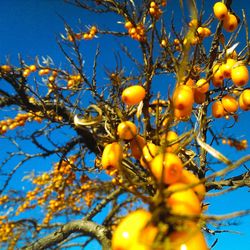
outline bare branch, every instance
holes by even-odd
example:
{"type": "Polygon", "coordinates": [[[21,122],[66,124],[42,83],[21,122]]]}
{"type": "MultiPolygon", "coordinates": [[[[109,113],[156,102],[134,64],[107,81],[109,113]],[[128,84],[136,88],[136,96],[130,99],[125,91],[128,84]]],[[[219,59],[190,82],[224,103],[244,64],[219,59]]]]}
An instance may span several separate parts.
{"type": "Polygon", "coordinates": [[[104,250],[109,250],[110,248],[110,236],[106,228],[91,221],[90,221],[83,219],[84,220],[73,221],[68,223],[64,225],[59,229],[52,233],[28,246],[21,248],[24,250],[40,250],[45,249],[51,246],[54,246],[62,241],[68,237],[73,233],[79,232],[84,234],[85,235],[93,236],[99,241],[102,246],[104,250]]]}

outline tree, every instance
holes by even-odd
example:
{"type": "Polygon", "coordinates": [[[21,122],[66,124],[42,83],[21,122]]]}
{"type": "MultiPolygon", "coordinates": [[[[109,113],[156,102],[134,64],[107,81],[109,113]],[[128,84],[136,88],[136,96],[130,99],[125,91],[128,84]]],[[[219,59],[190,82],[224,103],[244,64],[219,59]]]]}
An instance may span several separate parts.
{"type": "Polygon", "coordinates": [[[9,145],[11,152],[7,149],[3,154],[4,159],[1,164],[0,206],[3,211],[0,218],[0,240],[2,248],[45,249],[60,249],[78,246],[86,247],[91,240],[97,239],[104,249],[182,249],[180,244],[186,244],[187,249],[197,249],[197,241],[200,249],[208,249],[203,233],[214,234],[212,224],[249,213],[248,209],[220,216],[206,214],[207,203],[203,196],[209,196],[213,190],[220,190],[216,196],[249,185],[249,171],[246,165],[250,158],[245,152],[247,141],[236,133],[236,137],[228,136],[228,131],[237,127],[238,117],[250,109],[248,82],[248,69],[250,52],[247,21],[245,12],[235,14],[230,0],[216,5],[208,13],[205,1],[179,1],[178,6],[182,13],[183,27],[178,23],[173,14],[169,21],[170,10],[166,1],[135,1],[91,0],[87,1],[73,0],[70,3],[96,15],[108,15],[117,20],[118,24],[108,28],[100,23],[89,26],[88,30],[72,28],[65,22],[65,32],[57,40],[60,49],[69,64],[64,67],[55,65],[52,58],[35,58],[31,64],[21,57],[17,66],[8,61],[0,67],[0,105],[3,118],[0,123],[1,140],[9,145]],[[100,64],[102,52],[97,46],[91,69],[87,68],[81,45],[103,37],[119,40],[115,57],[116,64],[112,66],[105,65],[104,70],[100,64]],[[18,182],[18,171],[24,171],[27,164],[43,164],[50,161],[51,168],[31,172],[25,176],[26,189],[10,186],[11,181],[18,182]],[[233,161],[216,148],[224,143],[242,156],[233,161]],[[244,41],[241,37],[241,51],[236,52],[241,34],[245,35],[244,41]],[[216,126],[222,126],[231,123],[219,133],[216,126]],[[164,85],[157,88],[158,81],[164,85]],[[98,214],[102,219],[95,219],[98,214]]]}

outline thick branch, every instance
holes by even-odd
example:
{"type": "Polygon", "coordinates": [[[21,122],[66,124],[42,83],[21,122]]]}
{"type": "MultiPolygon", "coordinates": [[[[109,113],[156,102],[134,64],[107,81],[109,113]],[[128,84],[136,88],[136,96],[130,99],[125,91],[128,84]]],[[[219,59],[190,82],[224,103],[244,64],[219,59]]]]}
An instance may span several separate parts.
{"type": "Polygon", "coordinates": [[[223,180],[211,182],[207,182],[206,185],[207,191],[214,189],[221,189],[226,186],[229,186],[237,188],[240,187],[246,187],[246,186],[250,187],[250,172],[248,172],[241,175],[235,176],[234,177],[223,180]]]}
{"type": "Polygon", "coordinates": [[[21,248],[24,250],[40,250],[45,249],[52,246],[55,246],[56,244],[61,242],[71,235],[72,233],[76,233],[78,232],[83,233],[87,236],[91,236],[95,238],[99,241],[102,246],[103,250],[109,250],[111,246],[110,245],[110,239],[109,234],[105,227],[102,226],[91,221],[83,220],[75,220],[77,221],[73,221],[66,224],[56,231],[40,239],[28,246],[21,248]]]}

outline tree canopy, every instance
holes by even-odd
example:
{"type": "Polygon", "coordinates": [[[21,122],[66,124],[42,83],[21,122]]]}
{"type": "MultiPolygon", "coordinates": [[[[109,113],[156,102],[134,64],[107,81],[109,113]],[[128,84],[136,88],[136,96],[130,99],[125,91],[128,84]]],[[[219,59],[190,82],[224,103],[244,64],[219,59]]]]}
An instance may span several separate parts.
{"type": "Polygon", "coordinates": [[[239,129],[240,123],[246,123],[249,117],[250,103],[249,75],[250,49],[247,13],[234,10],[232,1],[213,2],[213,7],[203,0],[172,1],[152,0],[69,0],[68,3],[98,17],[95,23],[79,23],[79,27],[72,27],[62,18],[65,28],[57,37],[58,50],[66,60],[58,66],[50,56],[27,59],[24,54],[19,56],[19,65],[14,65],[10,59],[0,65],[0,105],[1,109],[0,132],[2,142],[0,172],[0,247],[4,249],[68,249],[87,248],[91,241],[98,240],[101,249],[126,250],[140,249],[145,250],[155,249],[159,250],[208,249],[216,247],[216,237],[210,245],[204,236],[223,232],[219,227],[223,222],[250,213],[248,204],[242,211],[219,215],[207,213],[211,204],[206,200],[210,197],[219,196],[243,187],[249,187],[249,161],[247,133],[239,129]],[[92,58],[86,47],[95,41],[95,52],[92,58]]]}

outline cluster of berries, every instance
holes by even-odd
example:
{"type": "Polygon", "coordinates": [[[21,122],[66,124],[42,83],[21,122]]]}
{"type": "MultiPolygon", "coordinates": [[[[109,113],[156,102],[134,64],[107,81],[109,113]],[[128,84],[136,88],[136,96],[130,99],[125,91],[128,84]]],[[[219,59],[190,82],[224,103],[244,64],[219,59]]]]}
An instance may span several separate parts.
{"type": "MultiPolygon", "coordinates": [[[[139,164],[150,172],[156,183],[163,185],[166,189],[164,193],[166,196],[164,201],[168,215],[174,216],[199,217],[202,213],[202,202],[206,192],[206,188],[200,179],[192,172],[184,167],[182,161],[177,154],[179,150],[178,134],[173,131],[169,131],[161,136],[160,145],[157,145],[150,141],[148,141],[138,133],[136,125],[131,121],[127,120],[119,123],[116,130],[119,141],[114,141],[105,145],[102,156],[101,161],[102,168],[109,173],[114,173],[118,174],[122,167],[122,161],[128,154],[123,151],[128,149],[124,146],[128,145],[133,157],[141,163],[139,164]],[[125,145],[121,141],[127,142],[125,145]]],[[[151,212],[140,209],[131,213],[122,220],[115,229],[112,240],[112,250],[130,249],[139,249],[140,246],[144,249],[152,249],[156,235],[159,229],[156,222],[153,221],[151,212]],[[137,218],[137,227],[127,228],[128,222],[137,218]],[[147,237],[142,239],[144,232],[147,237]]],[[[170,241],[173,245],[179,246],[185,244],[187,248],[197,240],[200,244],[200,249],[207,249],[206,242],[197,219],[188,219],[178,223],[175,222],[169,226],[170,230],[166,233],[166,240],[170,241]],[[183,243],[183,235],[190,238],[187,243],[183,243]],[[190,227],[194,234],[189,234],[190,227]],[[178,237],[181,233],[182,237],[178,237]]],[[[123,90],[121,98],[124,103],[129,106],[138,104],[146,97],[146,91],[141,85],[134,85],[123,90]]],[[[180,88],[190,88],[191,93],[193,93],[191,87],[182,84],[180,88]]],[[[178,101],[181,101],[180,97],[177,97],[178,101]]]]}
{"type": "Polygon", "coordinates": [[[237,18],[234,14],[230,12],[225,4],[221,2],[216,2],[213,7],[214,14],[217,19],[223,22],[223,28],[228,32],[233,32],[238,26],[238,22],[237,18]]]}
{"type": "MultiPolygon", "coordinates": [[[[16,227],[15,223],[12,222],[8,222],[5,216],[0,216],[0,242],[3,242],[11,241],[11,239],[14,235],[15,227],[16,227]]],[[[11,250],[10,245],[11,245],[10,242],[9,243],[9,247],[11,250]]]]}
{"type": "Polygon", "coordinates": [[[34,207],[37,205],[43,206],[41,205],[47,206],[47,212],[43,221],[43,223],[48,223],[52,218],[54,214],[65,209],[69,206],[71,206],[73,211],[75,207],[76,200],[74,200],[72,195],[72,200],[66,199],[65,194],[64,188],[71,185],[75,179],[75,174],[72,170],[72,165],[76,160],[78,156],[74,155],[67,160],[63,160],[62,162],[54,164],[54,170],[50,173],[44,173],[41,175],[34,178],[32,182],[35,184],[35,188],[27,193],[23,203],[18,208],[16,212],[17,215],[22,212],[26,210],[34,207]],[[50,202],[47,205],[47,200],[50,202]]]}
{"type": "Polygon", "coordinates": [[[35,113],[29,112],[31,113],[18,113],[14,119],[9,118],[5,120],[0,121],[0,134],[3,134],[9,130],[12,130],[19,126],[24,126],[27,121],[35,120],[36,121],[41,122],[41,118],[39,114],[40,113],[35,113]]]}
{"type": "Polygon", "coordinates": [[[73,89],[79,86],[83,81],[83,80],[80,74],[76,74],[78,75],[71,75],[68,77],[67,86],[68,89],[73,89]]]}
{"type": "Polygon", "coordinates": [[[226,138],[228,139],[223,138],[222,141],[223,144],[226,144],[230,146],[235,148],[240,151],[240,150],[244,150],[248,147],[248,143],[247,140],[243,139],[244,140],[238,140],[231,138],[226,138]]]}
{"type": "Polygon", "coordinates": [[[132,22],[128,21],[126,21],[124,27],[125,25],[125,27],[128,31],[129,34],[131,38],[141,42],[144,42],[146,38],[145,35],[145,29],[142,23],[140,23],[135,25],[134,26],[132,22]]]}
{"type": "Polygon", "coordinates": [[[83,39],[86,40],[92,40],[96,35],[98,31],[96,26],[91,26],[88,32],[84,32],[83,34],[83,32],[72,34],[74,33],[68,33],[67,38],[68,41],[73,42],[76,40],[74,39],[79,40],[83,39]]]}
{"type": "Polygon", "coordinates": [[[11,72],[12,68],[10,65],[1,65],[0,68],[0,72],[7,73],[11,72]]]}
{"type": "MultiPolygon", "coordinates": [[[[213,75],[212,82],[215,87],[223,87],[224,83],[224,79],[231,79],[235,87],[244,87],[248,83],[249,77],[249,72],[247,67],[242,63],[244,62],[239,62],[232,58],[228,58],[225,63],[219,64],[217,63],[213,68],[213,75]]],[[[238,99],[234,95],[228,94],[224,95],[223,97],[215,101],[212,105],[212,113],[215,118],[219,118],[227,116],[230,114],[234,114],[238,109],[238,107],[245,111],[250,110],[250,90],[247,89],[242,90],[238,99]]]]}
{"type": "MultiPolygon", "coordinates": [[[[211,30],[207,27],[200,26],[198,20],[196,19],[192,19],[189,23],[188,25],[193,32],[192,36],[190,38],[190,43],[191,45],[195,45],[202,42],[204,38],[209,37],[211,34],[211,30]]],[[[183,44],[184,46],[186,42],[187,44],[187,40],[186,37],[183,41],[183,44]]]]}
{"type": "Polygon", "coordinates": [[[6,195],[2,195],[0,198],[0,205],[1,205],[5,203],[9,200],[9,197],[6,195]]]}
{"type": "Polygon", "coordinates": [[[150,2],[149,12],[151,16],[155,18],[156,20],[159,19],[162,14],[162,10],[160,9],[158,4],[156,2],[152,1],[153,2],[150,2]]]}
{"type": "Polygon", "coordinates": [[[28,77],[29,76],[31,72],[35,72],[37,70],[36,65],[31,65],[29,66],[23,70],[23,74],[22,72],[23,77],[28,77]]]}

